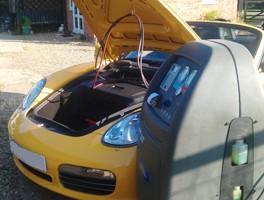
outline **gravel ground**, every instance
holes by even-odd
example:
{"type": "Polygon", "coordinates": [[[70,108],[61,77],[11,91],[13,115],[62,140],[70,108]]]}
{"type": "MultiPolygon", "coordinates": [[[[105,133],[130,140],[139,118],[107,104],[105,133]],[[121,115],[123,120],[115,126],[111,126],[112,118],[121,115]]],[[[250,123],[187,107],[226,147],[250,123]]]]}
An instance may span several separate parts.
{"type": "Polygon", "coordinates": [[[28,36],[15,36],[8,34],[0,34],[0,200],[44,200],[48,199],[59,200],[67,200],[68,198],[61,196],[42,188],[26,179],[15,167],[12,158],[9,148],[7,129],[7,123],[10,116],[22,100],[27,91],[31,88],[34,83],[42,77],[61,69],[73,65],[92,61],[94,49],[93,44],[81,41],[76,37],[64,38],[55,33],[50,33],[46,34],[40,34],[28,36]]]}

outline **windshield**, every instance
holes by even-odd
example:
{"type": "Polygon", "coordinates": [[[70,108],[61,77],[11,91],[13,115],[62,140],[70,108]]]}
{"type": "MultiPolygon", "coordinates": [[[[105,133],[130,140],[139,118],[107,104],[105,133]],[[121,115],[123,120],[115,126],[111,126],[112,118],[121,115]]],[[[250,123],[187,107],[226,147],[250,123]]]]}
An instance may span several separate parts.
{"type": "Polygon", "coordinates": [[[254,58],[256,54],[261,40],[262,35],[261,32],[255,29],[249,27],[232,24],[225,23],[211,22],[187,22],[200,37],[202,39],[223,39],[228,40],[239,43],[243,45],[249,50],[254,58]]]}
{"type": "MultiPolygon", "coordinates": [[[[152,62],[163,63],[171,54],[166,52],[152,51],[144,51],[142,57],[143,55],[143,62],[152,62]]],[[[125,58],[125,59],[130,60],[136,60],[138,55],[138,52],[136,51],[132,51],[126,55],[125,58]]]]}

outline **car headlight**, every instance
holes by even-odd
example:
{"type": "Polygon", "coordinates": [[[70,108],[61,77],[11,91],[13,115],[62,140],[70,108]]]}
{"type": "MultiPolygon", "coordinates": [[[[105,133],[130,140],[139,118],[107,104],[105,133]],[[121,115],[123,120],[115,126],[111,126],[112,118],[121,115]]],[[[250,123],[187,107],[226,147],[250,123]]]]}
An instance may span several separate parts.
{"type": "Polygon", "coordinates": [[[130,146],[136,144],[138,140],[138,137],[141,131],[140,126],[140,114],[138,113],[134,113],[122,119],[111,127],[104,135],[102,139],[104,143],[111,145],[118,146],[130,146]]]}
{"type": "Polygon", "coordinates": [[[34,101],[39,95],[44,87],[46,83],[46,79],[41,79],[40,81],[36,83],[36,85],[32,88],[28,94],[24,99],[22,105],[22,109],[24,110],[29,108],[34,101]]]}

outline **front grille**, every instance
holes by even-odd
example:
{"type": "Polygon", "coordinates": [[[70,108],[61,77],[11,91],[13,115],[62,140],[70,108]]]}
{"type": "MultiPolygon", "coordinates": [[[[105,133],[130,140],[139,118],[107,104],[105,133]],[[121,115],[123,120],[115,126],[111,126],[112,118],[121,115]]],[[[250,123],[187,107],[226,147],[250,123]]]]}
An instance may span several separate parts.
{"type": "Polygon", "coordinates": [[[49,182],[52,182],[52,178],[48,175],[39,171],[35,169],[23,162],[24,161],[19,160],[20,164],[21,163],[24,168],[25,168],[30,172],[36,176],[38,176],[38,177],[43,179],[49,182]]]}
{"type": "MultiPolygon", "coordinates": [[[[62,166],[59,170],[59,177],[61,182],[64,187],[73,190],[85,193],[100,195],[104,195],[111,194],[115,189],[116,181],[115,177],[110,178],[106,178],[98,177],[99,178],[93,177],[89,177],[89,175],[80,174],[79,176],[76,172],[70,172],[62,169],[64,168],[62,166]]],[[[81,168],[84,169],[88,169],[86,168],[81,168]]]]}

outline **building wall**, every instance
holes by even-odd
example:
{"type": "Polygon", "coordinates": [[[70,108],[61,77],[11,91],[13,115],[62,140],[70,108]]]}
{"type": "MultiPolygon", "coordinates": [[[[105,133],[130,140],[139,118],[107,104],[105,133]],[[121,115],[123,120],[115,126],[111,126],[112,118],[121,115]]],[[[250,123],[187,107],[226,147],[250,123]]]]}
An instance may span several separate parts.
{"type": "Polygon", "coordinates": [[[192,20],[203,19],[204,15],[209,11],[215,10],[218,11],[219,17],[219,18],[223,18],[228,20],[235,21],[237,17],[237,12],[238,0],[163,0],[185,20],[192,20]]]}
{"type": "Polygon", "coordinates": [[[72,32],[73,28],[73,13],[72,9],[70,5],[70,1],[68,0],[66,0],[67,4],[67,22],[68,30],[72,32]]]}
{"type": "MultiPolygon", "coordinates": [[[[67,20],[68,30],[72,32],[73,32],[74,25],[73,20],[73,9],[70,5],[70,2],[72,1],[66,0],[67,4],[67,20]]],[[[93,34],[90,29],[90,28],[86,21],[84,21],[84,35],[88,41],[93,41],[94,39],[93,34]]]]}
{"type": "Polygon", "coordinates": [[[86,38],[88,41],[94,41],[94,37],[93,33],[92,33],[90,28],[87,22],[85,20],[84,23],[84,30],[86,38]]]}

